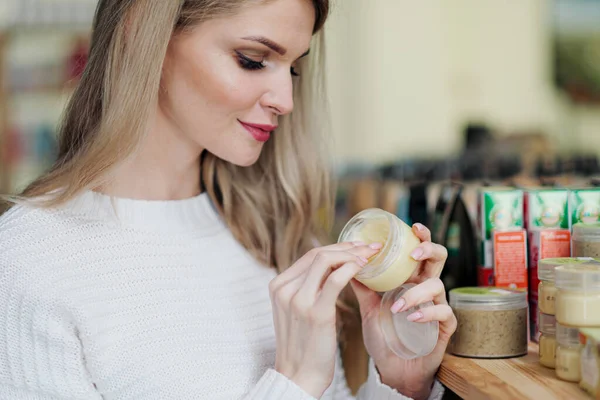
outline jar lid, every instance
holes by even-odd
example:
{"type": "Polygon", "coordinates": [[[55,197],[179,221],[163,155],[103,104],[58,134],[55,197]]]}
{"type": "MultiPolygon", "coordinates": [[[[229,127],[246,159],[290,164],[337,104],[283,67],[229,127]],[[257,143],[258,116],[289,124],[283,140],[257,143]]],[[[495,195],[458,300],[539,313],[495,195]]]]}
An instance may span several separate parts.
{"type": "Polygon", "coordinates": [[[377,208],[370,208],[362,211],[353,216],[346,224],[339,235],[338,243],[360,241],[367,244],[376,243],[380,243],[384,246],[376,255],[370,258],[368,262],[357,275],[358,278],[365,279],[369,279],[379,275],[383,272],[398,253],[405,242],[404,233],[402,229],[398,229],[398,217],[384,210],[377,208]]]}
{"type": "Polygon", "coordinates": [[[390,350],[399,357],[405,359],[412,359],[422,357],[431,353],[437,344],[439,333],[439,325],[438,321],[425,322],[412,322],[407,320],[407,316],[423,308],[433,306],[434,302],[427,302],[411,308],[405,311],[398,313],[392,313],[390,309],[393,304],[408,290],[417,285],[413,284],[405,284],[400,287],[391,291],[386,292],[382,299],[380,309],[380,325],[386,342],[390,350]]]}
{"type": "Polygon", "coordinates": [[[538,266],[538,279],[545,281],[554,281],[555,277],[555,268],[559,266],[567,265],[580,264],[590,261],[594,260],[593,258],[583,257],[577,258],[553,258],[543,259],[539,261],[538,266]]]}
{"type": "Polygon", "coordinates": [[[484,308],[493,310],[502,309],[511,309],[527,307],[527,295],[526,291],[521,290],[493,287],[465,287],[452,289],[449,293],[450,305],[454,308],[469,307],[484,308]]]}
{"type": "Polygon", "coordinates": [[[573,239],[581,239],[591,241],[600,241],[600,222],[586,223],[580,222],[573,225],[573,239]]]}
{"type": "Polygon", "coordinates": [[[543,314],[540,311],[538,319],[539,329],[541,333],[553,336],[557,335],[556,334],[556,320],[554,315],[543,314]]]}
{"type": "Polygon", "coordinates": [[[555,268],[555,285],[558,289],[575,290],[583,290],[600,291],[600,262],[593,260],[589,260],[584,263],[564,265],[555,268]]]}
{"type": "Polygon", "coordinates": [[[570,346],[576,346],[580,345],[579,334],[579,329],[562,325],[557,322],[556,325],[556,340],[559,345],[570,346]]]}

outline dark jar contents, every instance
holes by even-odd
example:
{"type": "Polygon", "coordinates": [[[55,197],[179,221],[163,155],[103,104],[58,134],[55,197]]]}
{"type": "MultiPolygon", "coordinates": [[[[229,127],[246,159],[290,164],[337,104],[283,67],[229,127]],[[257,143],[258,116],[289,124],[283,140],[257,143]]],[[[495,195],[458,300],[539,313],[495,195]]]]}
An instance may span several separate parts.
{"type": "Polygon", "coordinates": [[[528,306],[525,292],[494,288],[460,288],[450,291],[450,302],[458,321],[457,329],[451,340],[450,349],[452,354],[465,357],[476,358],[506,358],[524,356],[528,351],[528,306]]]}

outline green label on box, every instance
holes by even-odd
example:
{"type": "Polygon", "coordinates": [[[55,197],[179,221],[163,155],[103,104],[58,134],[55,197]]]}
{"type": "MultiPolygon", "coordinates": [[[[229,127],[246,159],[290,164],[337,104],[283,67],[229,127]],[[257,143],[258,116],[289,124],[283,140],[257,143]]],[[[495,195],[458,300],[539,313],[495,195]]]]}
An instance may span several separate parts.
{"type": "Polygon", "coordinates": [[[600,221],[600,188],[593,188],[587,189],[572,190],[569,199],[569,209],[573,225],[580,222],[588,224],[600,221]]]}
{"type": "Polygon", "coordinates": [[[483,237],[488,240],[492,238],[492,232],[495,230],[503,231],[523,228],[523,191],[515,189],[484,189],[482,193],[483,199],[483,205],[482,210],[484,214],[482,220],[483,237]]]}
{"type": "Polygon", "coordinates": [[[570,229],[568,207],[569,191],[558,189],[556,190],[533,190],[528,192],[528,220],[529,228],[553,228],[570,229]]]}

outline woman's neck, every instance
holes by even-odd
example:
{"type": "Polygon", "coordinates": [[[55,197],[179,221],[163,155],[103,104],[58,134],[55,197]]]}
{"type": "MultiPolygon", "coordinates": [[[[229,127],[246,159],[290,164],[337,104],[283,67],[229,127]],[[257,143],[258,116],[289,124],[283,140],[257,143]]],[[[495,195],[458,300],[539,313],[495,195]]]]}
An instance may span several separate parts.
{"type": "Polygon", "coordinates": [[[184,136],[178,128],[159,110],[150,129],[135,154],[116,171],[109,183],[100,187],[97,191],[112,196],[123,198],[151,200],[179,200],[193,197],[201,193],[200,182],[200,155],[202,151],[199,145],[189,138],[184,136]]]}

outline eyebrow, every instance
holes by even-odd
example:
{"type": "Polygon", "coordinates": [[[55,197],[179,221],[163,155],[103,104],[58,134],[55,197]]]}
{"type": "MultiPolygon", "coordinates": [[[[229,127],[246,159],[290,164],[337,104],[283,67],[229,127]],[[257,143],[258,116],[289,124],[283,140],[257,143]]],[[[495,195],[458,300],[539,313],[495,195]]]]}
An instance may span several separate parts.
{"type": "MultiPolygon", "coordinates": [[[[287,53],[287,49],[273,41],[265,37],[261,36],[250,36],[242,38],[244,40],[253,41],[262,44],[267,47],[268,47],[279,54],[283,56],[287,53]]],[[[306,52],[299,57],[300,58],[304,57],[308,55],[310,51],[309,48],[306,52]]]]}

